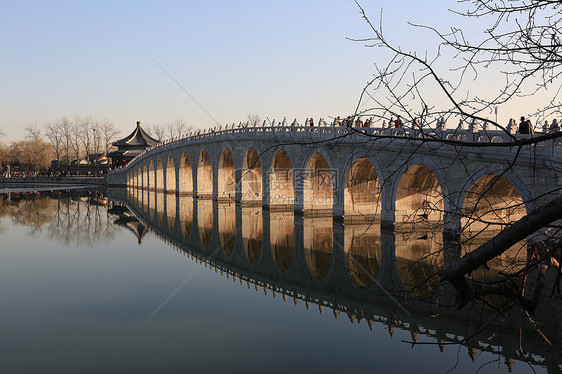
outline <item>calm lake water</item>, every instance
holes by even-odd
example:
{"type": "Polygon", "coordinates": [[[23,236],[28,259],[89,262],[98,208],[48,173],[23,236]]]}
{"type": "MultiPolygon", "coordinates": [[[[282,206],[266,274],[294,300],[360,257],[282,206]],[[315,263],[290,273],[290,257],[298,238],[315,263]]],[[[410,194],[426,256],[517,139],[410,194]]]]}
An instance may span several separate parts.
{"type": "Polygon", "coordinates": [[[502,325],[486,328],[482,334],[463,341],[480,327],[467,322],[468,314],[421,300],[440,298],[446,305],[449,295],[425,282],[444,261],[438,259],[416,262],[416,256],[442,244],[442,235],[431,232],[381,232],[377,225],[336,223],[329,218],[300,217],[286,212],[267,212],[258,207],[240,207],[142,191],[120,190],[105,194],[89,191],[0,194],[0,318],[0,373],[277,373],[296,372],[319,373],[450,373],[556,372],[561,359],[534,335],[526,332],[523,340],[530,365],[518,354],[519,334],[502,325]]]}

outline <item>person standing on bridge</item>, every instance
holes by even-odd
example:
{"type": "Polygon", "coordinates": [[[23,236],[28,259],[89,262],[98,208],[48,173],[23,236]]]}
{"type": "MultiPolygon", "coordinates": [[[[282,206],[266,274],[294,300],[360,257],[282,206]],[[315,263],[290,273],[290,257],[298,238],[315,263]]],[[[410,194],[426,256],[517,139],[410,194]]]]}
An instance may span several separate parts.
{"type": "Polygon", "coordinates": [[[362,121],[360,116],[358,116],[355,122],[355,127],[363,127],[363,121],[362,121]]]}
{"type": "Polygon", "coordinates": [[[403,124],[401,120],[400,116],[397,116],[397,119],[395,121],[395,128],[402,128],[403,126],[403,124]]]}
{"type": "Polygon", "coordinates": [[[519,134],[532,134],[534,133],[532,125],[530,120],[526,120],[524,116],[522,116],[520,120],[519,129],[519,134]]]}

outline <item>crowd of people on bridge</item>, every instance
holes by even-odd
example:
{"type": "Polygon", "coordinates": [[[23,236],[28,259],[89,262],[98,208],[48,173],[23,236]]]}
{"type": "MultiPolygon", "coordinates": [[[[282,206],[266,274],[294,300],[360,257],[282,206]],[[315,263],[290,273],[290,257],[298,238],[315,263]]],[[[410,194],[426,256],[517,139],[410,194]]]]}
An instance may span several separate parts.
{"type": "MultiPolygon", "coordinates": [[[[296,126],[315,127],[313,126],[325,127],[344,127],[367,128],[372,128],[376,127],[374,119],[372,116],[363,120],[361,116],[348,116],[344,118],[338,116],[328,123],[324,118],[320,118],[316,123],[313,118],[306,118],[304,124],[299,123],[296,118],[289,124],[286,118],[285,118],[280,122],[264,120],[260,127],[276,127],[296,126]]],[[[219,125],[217,129],[212,129],[211,132],[229,129],[239,128],[256,127],[260,126],[258,122],[248,122],[241,122],[236,126],[233,122],[232,126],[228,124],[224,126],[219,125]]],[[[388,120],[382,120],[382,128],[403,128],[403,123],[400,116],[396,116],[396,118],[392,117],[388,120]]],[[[412,124],[417,125],[418,121],[414,120],[412,124]]]]}
{"type": "MultiPolygon", "coordinates": [[[[533,134],[536,132],[533,126],[531,121],[522,116],[519,123],[517,132],[520,134],[533,134]]],[[[560,131],[560,126],[557,119],[553,119],[550,124],[547,119],[542,126],[542,133],[555,133],[560,131]]],[[[511,118],[509,125],[512,129],[515,125],[515,120],[511,118]]]]}
{"type": "MultiPolygon", "coordinates": [[[[312,118],[306,118],[303,124],[299,123],[296,118],[289,125],[285,117],[281,122],[264,120],[261,126],[258,122],[250,123],[250,121],[244,122],[240,122],[237,127],[235,124],[223,126],[219,125],[218,128],[211,129],[210,132],[239,128],[257,127],[278,127],[297,126],[312,127],[316,126],[321,127],[341,127],[364,128],[395,128],[399,129],[405,127],[422,130],[421,122],[416,118],[409,122],[407,127],[401,118],[398,114],[396,117],[391,117],[387,120],[383,119],[377,126],[372,116],[363,120],[361,116],[335,117],[331,122],[327,122],[324,118],[320,118],[317,122],[312,118]]],[[[510,118],[507,128],[510,133],[529,134],[534,134],[536,131],[530,120],[522,116],[518,125],[514,118],[510,118]]],[[[539,132],[546,133],[553,133],[561,130],[557,119],[553,119],[550,123],[547,119],[539,132]]],[[[446,122],[445,118],[439,118],[435,126],[436,129],[445,130],[446,122]]],[[[478,131],[478,125],[474,119],[468,124],[468,129],[474,131],[478,131]]],[[[466,122],[461,119],[456,130],[465,130],[464,125],[466,122]]],[[[488,130],[488,123],[482,123],[482,130],[488,130]]]]}

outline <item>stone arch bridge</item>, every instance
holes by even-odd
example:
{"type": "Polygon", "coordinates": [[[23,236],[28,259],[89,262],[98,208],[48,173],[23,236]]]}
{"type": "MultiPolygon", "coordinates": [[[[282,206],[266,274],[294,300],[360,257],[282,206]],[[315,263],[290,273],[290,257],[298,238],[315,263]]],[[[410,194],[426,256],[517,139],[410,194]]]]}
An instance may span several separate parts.
{"type": "MultiPolygon", "coordinates": [[[[277,127],[248,127],[206,131],[157,145],[134,159],[126,167],[110,171],[107,184],[183,195],[192,195],[198,198],[260,206],[272,210],[290,210],[307,215],[324,215],[346,220],[379,220],[384,227],[393,227],[398,223],[440,223],[446,232],[458,232],[466,223],[466,216],[476,215],[480,223],[487,220],[514,221],[537,206],[545,203],[558,188],[561,172],[562,148],[557,139],[520,147],[508,147],[501,144],[514,141],[510,135],[499,131],[480,131],[446,130],[424,134],[415,130],[365,128],[281,126],[277,127]],[[443,143],[439,139],[455,140],[487,145],[480,148],[443,143]]],[[[523,139],[529,135],[516,135],[523,139]]]]}

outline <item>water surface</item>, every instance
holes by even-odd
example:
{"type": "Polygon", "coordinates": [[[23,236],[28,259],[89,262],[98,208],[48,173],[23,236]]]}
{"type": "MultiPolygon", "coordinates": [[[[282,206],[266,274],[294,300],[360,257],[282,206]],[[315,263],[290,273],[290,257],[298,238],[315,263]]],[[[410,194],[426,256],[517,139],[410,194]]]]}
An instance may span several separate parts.
{"type": "MultiPolygon", "coordinates": [[[[3,301],[0,310],[0,371],[4,373],[54,372],[157,373],[199,372],[204,373],[366,372],[389,373],[468,373],[533,372],[530,366],[517,356],[517,335],[507,331],[496,334],[487,330],[485,337],[495,337],[487,342],[479,338],[458,344],[471,328],[456,314],[439,309],[422,314],[423,299],[435,297],[432,286],[419,287],[419,280],[429,278],[444,260],[415,261],[417,253],[427,253],[443,239],[438,233],[395,233],[382,232],[375,224],[344,225],[325,218],[298,217],[286,212],[267,212],[258,207],[241,207],[142,191],[122,191],[109,199],[96,192],[4,194],[0,202],[0,292],[3,301]],[[421,302],[409,303],[391,289],[392,285],[407,291],[421,302]],[[411,341],[431,343],[412,345],[411,341]]],[[[546,372],[554,355],[534,338],[527,339],[527,348],[541,364],[532,365],[537,372],[546,372]]]]}

